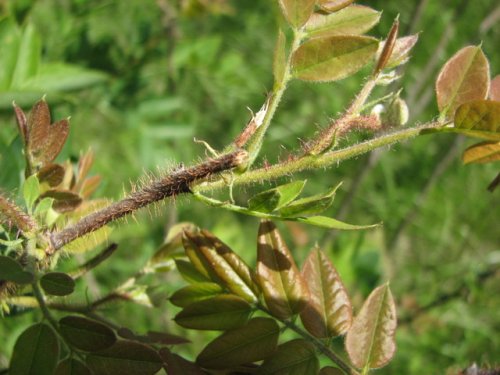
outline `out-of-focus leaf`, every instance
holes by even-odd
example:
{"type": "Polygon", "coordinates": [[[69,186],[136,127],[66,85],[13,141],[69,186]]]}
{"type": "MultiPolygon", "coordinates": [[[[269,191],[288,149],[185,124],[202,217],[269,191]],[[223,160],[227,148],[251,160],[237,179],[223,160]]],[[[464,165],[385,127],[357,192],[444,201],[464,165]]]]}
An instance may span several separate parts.
{"type": "Polygon", "coordinates": [[[36,176],[32,175],[26,179],[23,185],[23,194],[24,200],[29,211],[31,212],[34,204],[40,193],[40,185],[38,180],[36,176]]]}
{"type": "Polygon", "coordinates": [[[261,367],[257,370],[257,375],[266,375],[270,374],[283,375],[292,375],[317,374],[319,369],[319,359],[316,357],[315,348],[311,343],[303,339],[295,339],[280,345],[274,353],[264,361],[261,367]]]}
{"type": "Polygon", "coordinates": [[[340,35],[322,38],[311,39],[300,46],[295,52],[292,58],[293,72],[295,78],[308,81],[334,81],[342,79],[355,73],[372,61],[378,47],[378,40],[367,36],[345,35],[340,35]]]}
{"type": "Polygon", "coordinates": [[[489,97],[492,100],[496,101],[500,101],[500,75],[497,75],[491,82],[490,86],[489,97]]]}
{"type": "Polygon", "coordinates": [[[216,237],[207,231],[202,231],[198,233],[185,232],[183,241],[186,253],[197,270],[204,275],[210,277],[211,280],[222,285],[235,294],[251,302],[257,302],[258,288],[254,282],[253,272],[243,260],[238,256],[226,245],[216,237]]]}
{"type": "Polygon", "coordinates": [[[462,156],[462,160],[464,164],[477,163],[486,163],[500,160],[500,142],[482,142],[471,146],[465,150],[462,156]]]}
{"type": "Polygon", "coordinates": [[[41,53],[41,42],[39,33],[34,28],[33,23],[27,23],[23,30],[20,41],[19,48],[14,71],[12,75],[11,88],[19,88],[25,85],[27,80],[31,77],[37,74],[39,69],[41,53]]]}
{"type": "Polygon", "coordinates": [[[42,183],[46,182],[50,187],[54,187],[58,185],[62,182],[64,177],[65,171],[63,166],[59,164],[47,164],[38,171],[37,176],[41,184],[42,183]]]}
{"type": "Polygon", "coordinates": [[[40,197],[43,198],[49,197],[54,199],[53,207],[56,211],[64,213],[65,212],[72,211],[78,207],[82,203],[82,199],[79,195],[67,190],[58,190],[52,189],[43,193],[40,197]]]}
{"type": "Polygon", "coordinates": [[[307,181],[295,181],[276,187],[257,194],[248,200],[248,208],[253,211],[266,212],[268,213],[279,209],[287,205],[295,199],[301,192],[306,182],[307,181]]]}
{"type": "Polygon", "coordinates": [[[467,46],[458,51],[453,57],[448,60],[441,70],[436,81],[436,89],[438,108],[441,113],[443,118],[453,118],[458,107],[463,104],[475,100],[485,99],[488,93],[490,84],[489,69],[489,62],[479,46],[467,46]]]}
{"type": "Polygon", "coordinates": [[[335,195],[335,193],[341,184],[338,185],[326,193],[323,193],[308,197],[295,200],[288,205],[280,209],[280,214],[284,217],[306,216],[320,213],[330,207],[333,202],[335,195]]]}
{"type": "Polygon", "coordinates": [[[116,337],[113,331],[107,326],[100,322],[77,316],[66,316],[59,320],[60,328],[66,339],[76,348],[81,350],[90,352],[102,350],[111,347],[116,341],[116,337]]]}
{"type": "Polygon", "coordinates": [[[177,314],[174,320],[183,327],[188,328],[202,330],[223,330],[232,329],[244,325],[248,320],[252,311],[252,307],[243,299],[237,296],[231,295],[221,295],[195,302],[185,307],[181,312],[177,314]]]}
{"type": "Polygon", "coordinates": [[[49,209],[51,209],[54,201],[53,198],[44,198],[38,203],[34,212],[35,215],[41,215],[39,216],[46,214],[49,209]]]}
{"type": "Polygon", "coordinates": [[[392,295],[388,284],[386,284],[374,289],[363,305],[359,313],[355,318],[353,323],[347,334],[345,342],[345,346],[352,363],[357,367],[364,369],[379,368],[387,364],[392,358],[395,352],[396,347],[394,338],[397,323],[396,319],[396,310],[392,295]]]}
{"type": "Polygon", "coordinates": [[[95,191],[97,189],[101,182],[101,177],[102,176],[96,175],[85,179],[80,190],[80,195],[85,199],[89,198],[95,191]]]}
{"type": "Polygon", "coordinates": [[[68,275],[64,273],[60,272],[50,272],[45,274],[44,274],[40,280],[40,284],[45,292],[48,294],[58,296],[65,296],[73,293],[75,287],[75,283],[73,279],[68,275]]]}
{"type": "Polygon", "coordinates": [[[453,129],[453,131],[461,133],[470,136],[491,140],[500,141],[500,102],[487,100],[476,100],[460,105],[456,111],[453,128],[443,128],[446,129],[453,129]]]}
{"type": "Polygon", "coordinates": [[[178,355],[170,352],[167,348],[161,348],[159,353],[163,361],[165,370],[166,370],[168,375],[203,375],[208,374],[202,370],[199,366],[194,363],[189,361],[178,355]]]}
{"type": "Polygon", "coordinates": [[[64,119],[56,122],[50,126],[49,134],[43,148],[42,154],[41,154],[39,159],[41,160],[43,165],[44,165],[53,161],[61,151],[66,141],[69,134],[69,123],[68,119],[64,119]]]}
{"type": "Polygon", "coordinates": [[[127,328],[123,327],[117,330],[118,336],[125,339],[149,344],[152,343],[167,345],[177,345],[181,344],[190,343],[191,341],[184,337],[179,336],[168,333],[160,332],[150,331],[145,335],[138,335],[133,332],[127,328]]]}
{"type": "Polygon", "coordinates": [[[184,307],[195,302],[216,296],[224,293],[223,288],[219,285],[214,283],[206,282],[189,285],[177,291],[170,297],[170,301],[175,305],[180,307],[184,307]]]}
{"type": "Polygon", "coordinates": [[[270,355],[276,348],[279,335],[279,327],[274,319],[258,317],[250,320],[246,325],[233,330],[227,331],[208,344],[198,356],[196,362],[203,367],[209,369],[223,369],[257,361],[264,359],[270,355]]]}
{"type": "Polygon", "coordinates": [[[369,7],[358,5],[351,5],[337,12],[328,15],[317,13],[313,14],[304,27],[309,37],[323,37],[346,34],[353,35],[358,35],[363,34],[369,30],[379,22],[381,13],[369,7]]]}
{"type": "Polygon", "coordinates": [[[113,346],[105,350],[89,354],[86,359],[87,366],[96,374],[103,375],[153,375],[157,373],[162,366],[162,360],[156,351],[145,345],[139,343],[126,341],[117,341],[113,346]]]}
{"type": "Polygon", "coordinates": [[[306,284],[302,277],[288,248],[282,238],[278,230],[272,222],[266,220],[261,222],[258,235],[257,256],[257,274],[260,285],[262,289],[266,304],[272,314],[277,317],[282,319],[286,319],[300,312],[305,306],[308,300],[309,296],[306,284]]]}
{"type": "Polygon", "coordinates": [[[59,359],[59,343],[56,335],[52,329],[47,325],[43,323],[39,323],[29,327],[20,335],[15,344],[10,364],[9,375],[52,375],[59,359]]]}
{"type": "Polygon", "coordinates": [[[346,290],[333,264],[328,258],[320,249],[317,248],[311,251],[305,262],[302,270],[302,274],[307,284],[310,294],[310,298],[309,302],[300,315],[305,328],[313,335],[320,338],[332,337],[344,334],[350,328],[352,321],[352,306],[346,290]]]}
{"type": "Polygon", "coordinates": [[[210,282],[210,279],[206,276],[200,273],[193,265],[193,264],[188,261],[181,259],[176,259],[175,262],[177,269],[182,277],[189,283],[201,283],[210,282]]]}
{"type": "Polygon", "coordinates": [[[72,358],[67,358],[59,363],[55,371],[54,375],[92,375],[90,371],[86,365],[80,361],[72,358]]]}
{"type": "Polygon", "coordinates": [[[338,368],[336,368],[329,366],[325,367],[324,367],[319,371],[319,375],[345,375],[345,373],[341,370],[338,368]]]}
{"type": "Polygon", "coordinates": [[[182,222],[176,224],[170,228],[164,242],[151,259],[149,263],[153,265],[163,261],[178,249],[182,249],[182,240],[183,232],[186,230],[191,232],[196,230],[196,226],[192,223],[188,222],[182,222]]]}
{"type": "Polygon", "coordinates": [[[314,9],[315,4],[315,0],[279,0],[283,13],[285,17],[292,27],[297,29],[302,27],[307,21],[311,15],[314,9]]]}
{"type": "Polygon", "coordinates": [[[353,0],[318,0],[318,6],[319,4],[321,10],[327,13],[332,13],[340,10],[348,6],[355,1],[353,0]]]}
{"type": "Polygon", "coordinates": [[[333,218],[322,216],[314,216],[310,217],[299,217],[294,220],[317,226],[331,229],[350,230],[361,230],[373,228],[378,226],[381,224],[363,225],[354,225],[350,224],[337,220],[333,218]]]}
{"type": "Polygon", "coordinates": [[[24,271],[21,266],[17,261],[10,257],[6,256],[0,256],[0,279],[2,280],[11,281],[20,284],[30,284],[33,280],[33,274],[27,271],[24,271]]]}
{"type": "Polygon", "coordinates": [[[275,82],[281,82],[283,78],[285,72],[286,64],[286,36],[280,28],[278,35],[274,52],[273,67],[273,71],[275,82]]]}
{"type": "MultiPolygon", "coordinates": [[[[409,55],[412,49],[418,40],[418,33],[413,35],[407,36],[396,39],[391,55],[384,67],[388,69],[396,67],[405,63],[408,61],[409,55]]],[[[379,60],[383,50],[384,50],[386,41],[382,41],[379,45],[378,52],[377,50],[376,60],[379,60]]]]}

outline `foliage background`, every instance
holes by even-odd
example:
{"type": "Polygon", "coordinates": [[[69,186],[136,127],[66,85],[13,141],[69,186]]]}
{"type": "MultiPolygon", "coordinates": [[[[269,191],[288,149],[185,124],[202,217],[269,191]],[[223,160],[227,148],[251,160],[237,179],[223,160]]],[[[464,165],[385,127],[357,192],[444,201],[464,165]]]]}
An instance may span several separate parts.
{"type": "MultiPolygon", "coordinates": [[[[258,110],[272,84],[272,57],[279,14],[275,1],[159,0],[98,1],[94,0],[5,0],[0,2],[0,187],[7,189],[17,186],[21,175],[9,166],[22,160],[10,103],[14,100],[26,109],[46,92],[55,119],[71,116],[71,135],[62,157],[74,158],[90,146],[98,156],[93,171],[104,178],[97,195],[118,198],[145,172],[174,167],[181,162],[189,163],[204,156],[204,148],[192,142],[195,136],[220,149],[234,137],[250,117],[246,107],[258,110]]],[[[298,260],[316,243],[331,255],[358,307],[372,288],[389,279],[398,304],[401,323],[397,334],[398,350],[395,360],[380,374],[439,374],[451,367],[465,367],[471,363],[494,364],[500,357],[500,305],[499,192],[489,193],[485,188],[498,171],[498,165],[462,166],[459,157],[466,144],[455,136],[425,137],[346,162],[331,170],[305,174],[308,192],[317,192],[345,181],[329,214],[361,225],[381,221],[385,224],[380,230],[355,233],[338,233],[296,225],[281,225],[298,260]],[[418,307],[436,303],[434,307],[420,311],[418,307]],[[487,270],[489,278],[477,276],[487,270]]],[[[410,108],[410,124],[431,119],[437,112],[432,85],[441,65],[462,46],[480,43],[490,60],[492,77],[499,73],[500,7],[492,0],[407,1],[403,2],[374,0],[365,4],[384,11],[381,22],[370,34],[384,36],[398,13],[403,30],[422,33],[401,83],[410,108]]],[[[145,211],[115,230],[111,239],[121,245],[116,256],[87,280],[90,295],[102,295],[132,275],[161,243],[168,227],[179,221],[191,221],[214,232],[249,261],[254,260],[257,220],[205,207],[199,203],[181,199],[158,208],[152,217],[145,211]]],[[[292,83],[271,128],[264,153],[270,162],[285,157],[300,145],[300,139],[311,134],[347,105],[361,84],[362,73],[353,78],[332,84],[292,83]]],[[[108,313],[117,324],[130,325],[138,333],[156,329],[182,332],[170,321],[176,311],[171,304],[155,310],[132,304],[110,305],[108,313]]],[[[16,337],[36,317],[26,313],[17,318],[4,319],[0,325],[0,367],[6,366],[16,337]]],[[[191,357],[208,341],[206,333],[185,332],[195,343],[180,350],[191,357]]],[[[169,273],[163,282],[171,292],[183,282],[169,273]]],[[[262,185],[238,191],[237,199],[243,201],[262,185]]],[[[62,267],[71,267],[71,261],[65,260],[62,267]]]]}

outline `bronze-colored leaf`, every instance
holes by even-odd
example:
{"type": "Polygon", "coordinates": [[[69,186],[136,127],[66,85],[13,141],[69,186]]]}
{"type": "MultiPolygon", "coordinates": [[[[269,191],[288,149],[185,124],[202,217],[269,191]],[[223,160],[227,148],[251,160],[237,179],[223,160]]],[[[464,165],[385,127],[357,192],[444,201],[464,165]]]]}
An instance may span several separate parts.
{"type": "Polygon", "coordinates": [[[291,26],[297,29],[301,28],[307,21],[313,12],[316,0],[279,0],[280,5],[284,15],[287,20],[291,26]]]}
{"type": "Polygon", "coordinates": [[[24,146],[26,146],[28,142],[29,133],[28,128],[27,119],[25,114],[21,108],[19,107],[14,103],[13,102],[13,106],[15,114],[16,120],[21,138],[23,141],[24,146]]]}
{"type": "Polygon", "coordinates": [[[69,357],[60,362],[55,370],[54,375],[92,375],[90,371],[86,365],[80,361],[73,358],[69,357]]]}
{"type": "MultiPolygon", "coordinates": [[[[408,61],[409,55],[418,40],[418,33],[413,35],[407,36],[396,39],[392,52],[389,59],[386,63],[384,68],[393,68],[400,65],[404,64],[408,61]]],[[[382,41],[379,46],[376,59],[379,60],[383,51],[385,47],[386,41],[382,41]]]]}
{"type": "Polygon", "coordinates": [[[63,180],[65,174],[65,170],[63,166],[59,164],[47,164],[38,171],[37,176],[40,183],[46,182],[50,187],[54,187],[59,185],[63,180]]]}
{"type": "Polygon", "coordinates": [[[486,99],[490,85],[489,68],[489,62],[479,46],[467,46],[458,51],[453,57],[448,60],[439,73],[436,83],[436,89],[438,108],[441,113],[443,118],[453,118],[456,110],[461,104],[475,100],[486,99]]]}
{"type": "Polygon", "coordinates": [[[374,70],[374,74],[378,73],[386,67],[393,53],[397,38],[399,27],[399,21],[400,20],[396,19],[393,24],[390,30],[383,47],[379,57],[378,57],[376,66],[374,70]]]}
{"type": "Polygon", "coordinates": [[[471,146],[465,150],[462,156],[462,160],[464,164],[477,163],[487,163],[500,160],[500,142],[489,142],[488,141],[484,142],[478,143],[471,146]]]}
{"type": "Polygon", "coordinates": [[[101,176],[97,175],[93,176],[85,179],[80,190],[80,195],[85,199],[89,198],[95,191],[99,186],[102,180],[101,176]]]}
{"type": "Polygon", "coordinates": [[[75,210],[82,202],[82,198],[78,195],[70,191],[64,190],[58,190],[52,189],[54,190],[49,190],[40,195],[41,199],[49,197],[54,199],[53,207],[55,211],[62,212],[66,212],[75,210]]]}
{"type": "Polygon", "coordinates": [[[313,335],[320,338],[332,337],[344,334],[350,328],[352,321],[352,308],[350,300],[346,290],[334,266],[327,256],[319,248],[312,250],[306,260],[302,269],[302,274],[307,284],[310,294],[310,298],[306,308],[302,311],[300,316],[305,328],[313,335]]]}
{"type": "Polygon", "coordinates": [[[208,374],[194,363],[189,361],[178,355],[170,352],[167,348],[162,348],[159,352],[160,356],[163,361],[163,366],[167,372],[168,375],[203,375],[208,374]]]}
{"type": "Polygon", "coordinates": [[[318,0],[318,4],[321,10],[327,13],[332,13],[340,10],[348,6],[354,2],[356,0],[318,0]]]}
{"type": "Polygon", "coordinates": [[[372,61],[378,47],[378,40],[367,36],[344,35],[323,38],[311,39],[300,46],[295,52],[292,57],[293,73],[295,77],[302,80],[319,82],[324,81],[334,81],[342,79],[355,73],[372,61]]]}
{"type": "Polygon", "coordinates": [[[43,99],[34,104],[28,117],[27,123],[29,135],[28,136],[28,151],[36,158],[41,155],[39,154],[44,148],[48,138],[51,119],[48,105],[44,99],[43,99]]]}
{"type": "Polygon", "coordinates": [[[66,119],[57,121],[57,122],[51,125],[49,129],[49,133],[40,158],[44,164],[52,162],[55,159],[62,149],[66,141],[69,134],[69,121],[66,119]]]}
{"type": "Polygon", "coordinates": [[[488,100],[477,100],[465,103],[458,107],[455,115],[453,128],[442,128],[445,130],[450,130],[471,136],[496,141],[500,141],[500,102],[488,100]]]}
{"type": "Polygon", "coordinates": [[[257,370],[257,375],[269,375],[273,374],[280,375],[303,375],[307,374],[316,375],[319,370],[319,361],[316,355],[315,347],[309,342],[303,339],[294,339],[278,346],[277,350],[263,362],[262,366],[257,370]]]}
{"type": "Polygon", "coordinates": [[[392,358],[396,350],[395,339],[395,333],[397,322],[395,304],[388,284],[386,284],[374,289],[363,305],[360,312],[355,318],[353,323],[347,334],[345,342],[345,346],[352,363],[359,368],[366,369],[379,368],[387,364],[392,358]]]}
{"type": "Polygon", "coordinates": [[[492,100],[496,101],[500,101],[500,75],[497,75],[491,82],[490,87],[489,98],[492,100]]]}
{"type": "Polygon", "coordinates": [[[326,366],[328,367],[324,367],[320,370],[319,375],[345,375],[345,372],[338,368],[330,367],[332,366],[326,366]]]}
{"type": "Polygon", "coordinates": [[[288,248],[282,238],[278,230],[272,222],[265,220],[261,222],[259,229],[257,249],[257,275],[264,297],[267,306],[272,314],[281,319],[287,319],[303,310],[306,305],[309,298],[309,293],[305,282],[302,277],[288,248]]]}

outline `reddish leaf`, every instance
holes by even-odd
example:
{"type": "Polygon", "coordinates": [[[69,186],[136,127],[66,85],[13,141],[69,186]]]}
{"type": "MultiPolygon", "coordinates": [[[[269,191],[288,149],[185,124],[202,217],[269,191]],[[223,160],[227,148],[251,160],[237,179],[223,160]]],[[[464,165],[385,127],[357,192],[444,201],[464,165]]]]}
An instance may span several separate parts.
{"type": "Polygon", "coordinates": [[[207,373],[201,369],[198,365],[185,359],[178,355],[170,352],[167,348],[162,348],[159,352],[161,358],[162,358],[165,370],[166,370],[168,375],[203,375],[207,373]]]}
{"type": "Polygon", "coordinates": [[[323,38],[311,39],[300,46],[293,55],[292,60],[294,76],[299,79],[309,81],[334,81],[342,79],[355,73],[372,61],[378,47],[378,40],[374,38],[363,36],[345,35],[323,38]]]}
{"type": "Polygon", "coordinates": [[[292,27],[297,29],[302,27],[307,21],[311,15],[314,9],[315,4],[316,0],[279,0],[283,13],[285,17],[292,27]]]}
{"type": "Polygon", "coordinates": [[[97,351],[108,348],[116,342],[116,338],[114,332],[107,326],[100,322],[77,316],[65,316],[59,322],[60,328],[67,340],[76,348],[85,351],[97,351]]]}
{"type": "Polygon", "coordinates": [[[453,118],[456,110],[461,104],[474,100],[485,99],[488,93],[490,84],[489,71],[489,62],[479,46],[468,46],[457,52],[453,57],[448,60],[439,73],[436,83],[436,89],[438,108],[444,118],[453,118]]]}
{"type": "Polygon", "coordinates": [[[83,198],[88,198],[93,194],[100,184],[102,179],[100,175],[95,175],[84,180],[82,186],[80,190],[80,193],[83,198]]]}
{"type": "Polygon", "coordinates": [[[395,305],[388,284],[386,284],[374,289],[363,305],[361,310],[355,318],[353,323],[347,334],[345,342],[345,346],[352,363],[359,368],[365,369],[378,368],[387,364],[392,358],[396,349],[394,337],[397,323],[395,305]]]}
{"type": "Polygon", "coordinates": [[[279,346],[275,352],[268,358],[264,361],[258,372],[259,375],[274,374],[299,375],[310,374],[317,374],[319,369],[319,361],[316,355],[315,347],[309,342],[303,339],[294,339],[296,340],[289,341],[279,346]]]}
{"type": "Polygon", "coordinates": [[[273,315],[281,319],[286,319],[302,311],[308,301],[309,295],[306,284],[301,275],[290,252],[274,224],[269,221],[262,221],[260,225],[258,238],[257,257],[257,275],[264,297],[267,306],[273,315]]]}
{"type": "Polygon", "coordinates": [[[21,137],[25,146],[27,145],[29,135],[28,128],[27,120],[26,116],[20,107],[18,107],[14,102],[13,104],[16,120],[21,137]]]}
{"type": "Polygon", "coordinates": [[[471,146],[465,150],[462,156],[462,160],[464,164],[477,163],[487,163],[500,160],[500,142],[482,142],[471,146]]]}
{"type": "MultiPolygon", "coordinates": [[[[392,52],[389,59],[385,65],[385,68],[393,68],[397,66],[401,65],[407,62],[409,57],[410,52],[418,41],[418,33],[413,35],[407,36],[396,39],[392,52]]],[[[380,43],[376,59],[379,60],[382,53],[385,47],[386,41],[380,43]]]]}
{"type": "Polygon", "coordinates": [[[63,166],[59,164],[47,164],[39,170],[37,176],[40,183],[47,182],[50,187],[54,187],[59,185],[63,180],[65,174],[65,170],[63,166]]]}
{"type": "Polygon", "coordinates": [[[305,262],[302,270],[302,274],[307,283],[310,294],[310,300],[306,307],[301,313],[301,319],[306,329],[312,334],[317,337],[323,338],[341,335],[347,331],[351,325],[352,321],[352,307],[346,290],[338,274],[333,265],[326,255],[319,249],[314,249],[309,255],[305,262]]]}
{"type": "Polygon", "coordinates": [[[318,4],[323,11],[329,13],[335,12],[340,10],[348,6],[356,0],[318,0],[318,4]]]}
{"type": "Polygon", "coordinates": [[[381,71],[387,66],[390,59],[393,53],[397,38],[399,27],[399,21],[396,19],[393,24],[381,51],[380,55],[377,59],[377,64],[374,70],[375,74],[381,71]]]}
{"type": "Polygon", "coordinates": [[[45,146],[50,132],[50,116],[49,107],[43,98],[34,105],[28,117],[27,123],[29,135],[28,136],[28,146],[29,152],[38,157],[45,146]]]}
{"type": "Polygon", "coordinates": [[[51,125],[49,129],[49,133],[40,158],[44,164],[50,163],[55,159],[62,149],[67,139],[69,132],[69,121],[66,119],[57,122],[51,125]]]}
{"type": "Polygon", "coordinates": [[[71,211],[77,208],[82,202],[82,198],[78,195],[70,191],[64,190],[57,190],[49,190],[40,195],[42,199],[47,197],[54,198],[54,202],[52,207],[59,212],[66,212],[71,211]]]}
{"type": "Polygon", "coordinates": [[[489,96],[490,99],[496,101],[500,101],[500,75],[497,75],[491,82],[489,96]]]}

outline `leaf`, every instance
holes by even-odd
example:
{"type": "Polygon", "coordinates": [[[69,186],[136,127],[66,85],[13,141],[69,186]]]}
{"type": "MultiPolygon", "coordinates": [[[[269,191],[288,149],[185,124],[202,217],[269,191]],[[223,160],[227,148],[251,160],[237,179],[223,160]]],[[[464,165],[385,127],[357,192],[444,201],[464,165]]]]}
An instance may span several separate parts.
{"type": "Polygon", "coordinates": [[[162,361],[157,352],[149,347],[139,343],[127,341],[117,341],[113,346],[105,350],[89,354],[86,359],[87,366],[95,373],[101,375],[153,375],[157,373],[162,366],[162,361]]]}
{"type": "Polygon", "coordinates": [[[175,263],[178,271],[185,280],[190,283],[201,283],[210,282],[210,279],[206,276],[202,274],[194,267],[192,263],[181,259],[175,259],[175,263]]]}
{"type": "Polygon", "coordinates": [[[282,82],[285,73],[286,67],[286,36],[280,28],[278,35],[274,52],[273,66],[273,70],[274,78],[275,82],[282,82]]]}
{"type": "Polygon", "coordinates": [[[59,363],[55,371],[54,375],[92,375],[90,371],[86,365],[80,361],[72,358],[67,358],[59,363]]]}
{"type": "Polygon", "coordinates": [[[386,284],[375,289],[366,300],[347,334],[345,342],[345,346],[352,363],[359,368],[380,368],[387,364],[392,358],[395,352],[395,333],[397,322],[395,305],[393,299],[389,286],[386,284]]]}
{"type": "Polygon", "coordinates": [[[295,52],[292,57],[293,74],[296,78],[307,81],[334,81],[342,79],[355,73],[372,61],[378,47],[378,40],[374,38],[364,36],[346,35],[340,35],[323,38],[311,39],[300,46],[295,52]]]}
{"type": "Polygon", "coordinates": [[[279,209],[287,205],[295,199],[302,191],[306,181],[293,181],[293,182],[282,185],[257,194],[248,200],[248,208],[253,211],[265,212],[269,213],[279,209]]]}
{"type": "Polygon", "coordinates": [[[52,375],[59,358],[59,343],[56,335],[52,329],[47,325],[43,323],[39,323],[31,326],[22,333],[17,340],[14,347],[9,370],[9,375],[52,375]]]}
{"type": "Polygon", "coordinates": [[[304,29],[309,37],[323,37],[346,34],[353,35],[360,35],[365,33],[378,23],[380,18],[381,13],[369,7],[358,5],[351,5],[337,12],[325,15],[318,13],[313,14],[306,24],[304,29]]]}
{"type": "Polygon", "coordinates": [[[319,4],[321,10],[328,13],[332,13],[340,10],[348,6],[355,1],[353,0],[318,0],[318,6],[319,4]]]}
{"type": "Polygon", "coordinates": [[[477,163],[487,163],[500,160],[500,142],[482,142],[471,146],[465,150],[462,156],[462,160],[464,164],[477,163]]]}
{"type": "Polygon", "coordinates": [[[204,275],[210,277],[211,280],[222,285],[235,294],[245,299],[250,302],[256,302],[259,294],[258,288],[254,281],[254,276],[253,272],[238,255],[237,255],[226,245],[216,237],[207,231],[202,231],[197,234],[190,232],[186,232],[183,241],[186,253],[197,270],[204,275]]]}
{"type": "Polygon", "coordinates": [[[38,171],[37,176],[41,184],[42,183],[46,182],[50,187],[54,187],[58,185],[63,181],[65,170],[63,166],[59,164],[47,164],[38,171]]]}
{"type": "Polygon", "coordinates": [[[145,343],[151,344],[151,343],[167,345],[177,345],[181,344],[190,343],[191,341],[184,337],[162,332],[148,331],[147,335],[138,335],[133,332],[128,328],[122,327],[117,330],[118,336],[125,339],[145,343]]]}
{"type": "Polygon", "coordinates": [[[169,230],[164,242],[161,246],[155,253],[149,262],[152,265],[156,265],[157,263],[161,263],[170,258],[173,253],[177,250],[182,249],[182,239],[184,230],[191,231],[195,231],[196,227],[193,223],[187,222],[181,222],[172,226],[169,230]]]}
{"type": "Polygon", "coordinates": [[[396,44],[397,37],[399,29],[399,21],[397,17],[391,28],[382,48],[380,55],[376,59],[377,63],[374,71],[374,75],[378,73],[386,67],[393,53],[394,48],[396,44]]]}
{"type": "Polygon", "coordinates": [[[43,198],[49,197],[54,199],[53,208],[57,211],[63,213],[75,210],[82,203],[82,199],[79,195],[72,192],[68,190],[58,190],[52,189],[54,190],[49,190],[43,193],[40,197],[43,198]]]}
{"type": "Polygon", "coordinates": [[[0,280],[11,281],[18,284],[28,284],[33,282],[33,274],[27,271],[24,271],[20,263],[10,257],[6,256],[0,256],[0,280]]]}
{"type": "Polygon", "coordinates": [[[274,351],[277,345],[279,334],[279,327],[274,319],[258,317],[250,320],[247,324],[236,329],[225,332],[207,345],[198,356],[196,362],[201,366],[208,369],[224,369],[264,359],[274,351]]]}
{"type": "Polygon", "coordinates": [[[324,367],[319,371],[319,375],[345,375],[345,373],[341,370],[338,368],[336,368],[329,366],[325,367],[324,367]]]}
{"type": "Polygon", "coordinates": [[[46,214],[48,210],[52,208],[52,205],[54,201],[53,198],[44,198],[38,203],[34,212],[35,215],[41,215],[46,214]]]}
{"type": "Polygon", "coordinates": [[[453,57],[448,60],[441,70],[436,81],[436,89],[438,108],[443,118],[453,118],[456,110],[460,105],[470,101],[483,99],[487,96],[490,84],[489,71],[489,62],[479,46],[467,46],[458,51],[453,57]]]}
{"type": "Polygon", "coordinates": [[[257,275],[264,297],[267,306],[272,314],[281,319],[287,319],[301,311],[305,306],[308,300],[309,296],[306,284],[301,275],[290,252],[287,247],[277,229],[272,222],[265,220],[261,222],[259,229],[257,251],[257,275]]]}
{"type": "Polygon", "coordinates": [[[11,84],[11,88],[19,88],[25,85],[26,81],[31,77],[36,75],[39,69],[41,54],[41,44],[40,35],[33,25],[33,23],[27,23],[23,30],[19,45],[19,48],[14,71],[13,72],[11,84]]]}
{"type": "Polygon", "coordinates": [[[64,119],[56,122],[50,126],[50,128],[46,143],[45,143],[40,159],[43,165],[50,163],[56,158],[61,151],[66,141],[69,134],[69,123],[68,119],[64,119]]]}
{"type": "MultiPolygon", "coordinates": [[[[407,36],[396,39],[392,52],[389,59],[385,65],[385,68],[388,69],[393,68],[406,63],[408,60],[410,52],[418,41],[418,33],[413,35],[407,36]]],[[[386,41],[382,41],[379,45],[376,57],[377,62],[379,60],[385,48],[386,41]]]]}
{"type": "Polygon", "coordinates": [[[48,294],[56,296],[65,296],[73,293],[75,287],[75,283],[73,279],[68,275],[64,273],[60,272],[51,272],[43,275],[41,279],[40,278],[40,283],[44,291],[48,294]]]}
{"type": "Polygon", "coordinates": [[[189,305],[176,315],[174,319],[176,323],[185,328],[204,330],[224,330],[236,328],[245,324],[248,320],[252,311],[252,307],[242,298],[232,295],[221,295],[195,302],[189,305]]]}
{"type": "Polygon", "coordinates": [[[300,316],[304,326],[310,333],[319,338],[335,337],[344,334],[350,328],[352,321],[352,306],[347,292],[333,264],[328,258],[320,249],[317,248],[311,251],[304,264],[302,270],[302,274],[307,284],[310,294],[310,299],[305,309],[302,311],[300,316]]]}
{"type": "Polygon", "coordinates": [[[23,186],[23,194],[24,200],[29,212],[31,212],[33,208],[34,203],[38,198],[40,194],[40,185],[38,180],[36,176],[32,175],[25,180],[23,186]]]}
{"type": "Polygon", "coordinates": [[[191,362],[176,354],[172,353],[166,348],[162,348],[159,352],[164,364],[165,369],[168,375],[203,375],[207,373],[204,371],[194,363],[191,362]]]}
{"type": "Polygon", "coordinates": [[[44,98],[35,103],[28,116],[27,122],[29,134],[28,135],[28,152],[32,155],[35,160],[37,160],[43,149],[49,135],[50,122],[51,121],[49,108],[44,98]]]}
{"type": "Polygon", "coordinates": [[[308,197],[304,198],[298,199],[294,201],[288,205],[280,209],[280,214],[284,217],[290,217],[303,216],[315,214],[322,212],[331,206],[333,202],[337,189],[339,188],[341,184],[338,185],[326,193],[323,193],[308,197]]]}
{"type": "MultiPolygon", "coordinates": [[[[500,102],[485,100],[476,100],[459,105],[455,115],[453,131],[461,133],[470,136],[496,141],[500,140],[500,102]]],[[[449,128],[441,128],[444,129],[451,129],[449,128]]]]}
{"type": "Polygon", "coordinates": [[[315,4],[315,0],[279,0],[280,5],[282,10],[285,17],[289,23],[293,28],[298,29],[302,27],[307,21],[311,15],[314,9],[315,4]]]}
{"type": "Polygon", "coordinates": [[[330,229],[349,230],[362,230],[366,229],[375,228],[381,224],[361,225],[354,225],[350,224],[337,220],[333,218],[322,216],[313,216],[311,217],[299,217],[294,220],[312,225],[313,225],[330,229]]]}
{"type": "Polygon", "coordinates": [[[264,361],[262,365],[258,370],[256,374],[261,375],[275,374],[278,375],[292,375],[317,374],[319,370],[319,359],[316,357],[315,348],[311,343],[303,339],[295,339],[280,345],[274,353],[264,361]]]}
{"type": "Polygon", "coordinates": [[[176,291],[170,298],[170,302],[175,305],[180,307],[184,307],[195,302],[199,301],[219,295],[224,293],[223,288],[217,284],[209,282],[202,282],[189,285],[181,289],[176,291]]]}
{"type": "Polygon", "coordinates": [[[96,321],[77,316],[66,316],[59,320],[59,323],[61,331],[68,342],[77,349],[90,352],[97,351],[111,347],[116,341],[116,337],[113,331],[108,326],[96,321]]]}
{"type": "Polygon", "coordinates": [[[500,75],[497,75],[491,82],[490,86],[489,97],[492,100],[496,101],[500,101],[500,75]]]}

